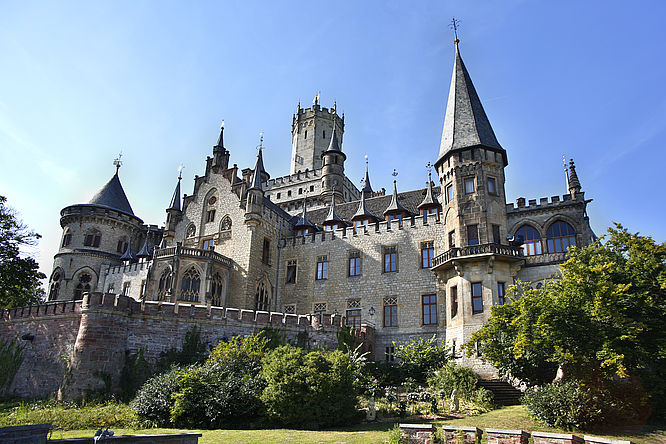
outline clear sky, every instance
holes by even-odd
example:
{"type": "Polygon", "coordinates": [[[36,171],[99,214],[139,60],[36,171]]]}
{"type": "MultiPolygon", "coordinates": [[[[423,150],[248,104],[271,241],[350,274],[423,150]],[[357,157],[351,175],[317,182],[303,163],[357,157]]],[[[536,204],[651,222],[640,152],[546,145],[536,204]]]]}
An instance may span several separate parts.
{"type": "Polygon", "coordinates": [[[426,164],[437,159],[454,55],[453,38],[448,25],[453,15],[460,20],[460,50],[498,139],[508,153],[507,200],[532,199],[566,193],[561,156],[574,157],[582,187],[592,201],[587,208],[594,231],[601,235],[613,220],[662,242],[666,239],[665,170],[666,166],[666,1],[434,1],[264,2],[72,1],[34,2],[0,0],[0,191],[28,225],[44,236],[33,254],[48,276],[61,236],[58,212],[67,205],[86,202],[114,174],[113,159],[123,150],[121,180],[135,213],[147,223],[162,225],[181,162],[185,165],[183,192],[191,194],[194,174],[203,174],[205,157],[211,154],[222,118],[226,121],[225,144],[239,168],[253,167],[260,131],[265,131],[265,166],[273,178],[289,173],[291,119],[299,100],[307,107],[319,90],[323,107],[336,103],[347,118],[343,149],[347,154],[346,173],[359,185],[364,171],[364,154],[369,154],[372,187],[390,189],[393,169],[398,169],[398,190],[421,188],[426,183],[426,164]]]}

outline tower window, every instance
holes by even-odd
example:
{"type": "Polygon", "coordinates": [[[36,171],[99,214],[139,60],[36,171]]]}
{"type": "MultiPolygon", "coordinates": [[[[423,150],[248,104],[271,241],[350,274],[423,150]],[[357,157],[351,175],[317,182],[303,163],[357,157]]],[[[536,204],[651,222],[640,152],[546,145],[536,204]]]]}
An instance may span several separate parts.
{"type": "Polygon", "coordinates": [[[304,138],[307,139],[308,131],[306,130],[305,129],[304,138]]]}
{"type": "Polygon", "coordinates": [[[475,160],[475,150],[473,149],[470,150],[471,160],[475,160]]]}
{"type": "Polygon", "coordinates": [[[448,184],[446,187],[446,204],[450,203],[453,199],[453,184],[448,184]]]}
{"type": "Polygon", "coordinates": [[[457,286],[454,286],[450,288],[450,294],[451,314],[451,318],[453,318],[457,315],[458,309],[458,299],[457,286]]]}
{"type": "Polygon", "coordinates": [[[124,236],[118,240],[117,247],[117,253],[121,254],[125,252],[127,248],[128,244],[127,238],[128,237],[124,236]]]}
{"type": "Polygon", "coordinates": [[[459,152],[459,161],[462,162],[463,160],[463,153],[461,152],[459,152]]]}
{"type": "Polygon", "coordinates": [[[482,288],[482,282],[476,282],[472,284],[472,310],[473,314],[482,313],[483,311],[482,288]]]}
{"type": "Polygon", "coordinates": [[[313,192],[314,190],[314,185],[311,185],[310,188],[310,192],[313,192]]]}
{"type": "Polygon", "coordinates": [[[475,189],[474,184],[474,179],[475,178],[471,177],[469,178],[465,178],[464,181],[464,190],[465,194],[470,194],[474,193],[475,189]]]}
{"type": "Polygon", "coordinates": [[[71,230],[68,227],[65,231],[64,236],[63,235],[62,247],[66,247],[70,245],[71,244],[72,236],[71,230]]]}
{"type": "Polygon", "coordinates": [[[328,258],[325,254],[324,256],[319,256],[317,259],[316,270],[316,274],[315,279],[318,280],[323,280],[327,279],[327,270],[328,258]]]}
{"type": "Polygon", "coordinates": [[[79,282],[74,291],[74,300],[78,300],[82,299],[83,293],[91,291],[91,286],[92,276],[85,272],[80,274],[78,278],[79,282]]]}
{"type": "Polygon", "coordinates": [[[262,262],[265,264],[270,265],[270,246],[271,242],[269,238],[264,238],[263,244],[262,257],[262,262]]]}
{"type": "Polygon", "coordinates": [[[432,261],[434,254],[434,250],[433,241],[426,241],[421,243],[421,268],[432,268],[432,261]]]}
{"type": "Polygon", "coordinates": [[[448,235],[449,243],[449,248],[454,248],[455,246],[455,230],[450,232],[449,233],[449,237],[448,235]]]}
{"type": "Polygon", "coordinates": [[[576,246],[575,231],[567,222],[559,221],[552,224],[547,231],[547,245],[549,253],[563,252],[567,250],[569,246],[576,246]]]}
{"type": "Polygon", "coordinates": [[[488,193],[492,195],[498,195],[496,183],[496,179],[492,177],[488,177],[487,179],[487,183],[488,193]]]}
{"type": "Polygon", "coordinates": [[[276,195],[276,199],[280,199],[281,195],[281,194],[279,191],[276,195]]]}
{"type": "Polygon", "coordinates": [[[298,192],[299,195],[302,194],[303,190],[304,189],[300,188],[299,187],[298,192]]]}
{"type": "Polygon", "coordinates": [[[325,139],[326,138],[326,134],[325,129],[322,133],[322,137],[325,139]]]}
{"type": "Polygon", "coordinates": [[[289,197],[293,196],[292,195],[292,191],[290,190],[288,190],[287,195],[289,197]]]}
{"type": "Polygon", "coordinates": [[[296,282],[297,266],[297,259],[287,260],[286,282],[292,284],[296,282]]]}
{"type": "Polygon", "coordinates": [[[101,232],[95,229],[91,229],[93,230],[88,231],[84,239],[84,246],[86,246],[99,247],[101,242],[101,232]]]}
{"type": "Polygon", "coordinates": [[[499,305],[503,305],[506,303],[505,294],[505,283],[501,282],[498,282],[498,301],[499,305]]]}
{"type": "Polygon", "coordinates": [[[479,245],[479,240],[478,225],[474,224],[475,225],[468,225],[467,227],[467,231],[468,245],[479,245]]]}

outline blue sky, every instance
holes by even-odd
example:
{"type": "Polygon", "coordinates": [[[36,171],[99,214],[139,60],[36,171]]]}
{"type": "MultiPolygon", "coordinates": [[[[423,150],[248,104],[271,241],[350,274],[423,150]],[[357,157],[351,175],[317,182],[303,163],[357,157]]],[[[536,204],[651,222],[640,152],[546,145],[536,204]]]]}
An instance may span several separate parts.
{"type": "Polygon", "coordinates": [[[183,192],[191,194],[194,174],[203,174],[205,157],[211,154],[222,118],[226,121],[225,142],[239,168],[252,167],[260,131],[265,131],[265,165],[273,178],[289,172],[291,118],[298,101],[307,106],[319,90],[324,107],[335,101],[347,118],[343,149],[347,154],[346,172],[358,184],[363,174],[365,153],[370,157],[371,182],[375,188],[390,187],[392,169],[397,168],[400,191],[424,186],[427,163],[437,158],[453,60],[453,37],[448,25],[453,15],[460,20],[460,51],[498,138],[508,154],[506,200],[532,199],[566,193],[561,156],[574,157],[585,195],[595,200],[587,207],[593,229],[601,235],[613,220],[662,242],[666,239],[666,200],[664,196],[666,121],[666,1],[559,1],[520,1],[208,2],[124,1],[102,2],[29,2],[0,0],[0,190],[29,226],[45,236],[32,253],[48,275],[60,240],[59,210],[67,205],[85,202],[114,174],[113,159],[123,150],[121,179],[135,213],[147,223],[163,224],[180,163],[185,164],[183,192]]]}

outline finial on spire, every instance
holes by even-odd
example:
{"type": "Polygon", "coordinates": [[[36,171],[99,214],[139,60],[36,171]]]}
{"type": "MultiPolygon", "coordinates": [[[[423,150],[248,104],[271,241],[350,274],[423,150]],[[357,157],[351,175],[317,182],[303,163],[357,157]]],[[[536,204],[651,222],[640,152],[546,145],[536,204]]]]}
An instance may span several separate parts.
{"type": "Polygon", "coordinates": [[[563,153],[562,159],[563,163],[563,169],[565,173],[565,183],[567,190],[569,187],[569,172],[567,166],[566,157],[563,153]]]}
{"type": "Polygon", "coordinates": [[[114,159],[113,164],[116,168],[116,174],[118,174],[118,170],[122,165],[121,157],[122,159],[122,151],[121,151],[118,156],[118,157],[114,159]]]}
{"type": "Polygon", "coordinates": [[[181,163],[177,170],[179,174],[178,177],[179,182],[182,178],[182,170],[185,168],[183,164],[181,163]]]}
{"type": "Polygon", "coordinates": [[[453,17],[451,22],[449,26],[454,32],[454,37],[455,37],[454,42],[456,45],[460,42],[459,41],[457,34],[457,28],[460,23],[461,22],[453,17]]]}
{"type": "Polygon", "coordinates": [[[260,134],[260,144],[255,148],[260,151],[265,148],[263,144],[264,134],[264,132],[262,131],[258,134],[260,134]]]}
{"type": "Polygon", "coordinates": [[[224,118],[221,122],[221,128],[223,131],[225,124],[224,118]]]}
{"type": "Polygon", "coordinates": [[[319,105],[320,97],[320,92],[319,90],[317,94],[314,98],[313,101],[313,105],[319,105]]]}

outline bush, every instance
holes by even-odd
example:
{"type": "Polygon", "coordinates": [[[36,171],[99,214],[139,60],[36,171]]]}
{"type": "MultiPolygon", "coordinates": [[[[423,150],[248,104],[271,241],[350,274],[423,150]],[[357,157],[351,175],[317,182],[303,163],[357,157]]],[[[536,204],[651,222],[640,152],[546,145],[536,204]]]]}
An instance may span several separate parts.
{"type": "Polygon", "coordinates": [[[445,397],[450,397],[453,390],[457,388],[458,396],[462,399],[471,400],[475,395],[475,391],[477,390],[478,378],[471,368],[460,366],[449,362],[446,366],[436,371],[432,377],[428,379],[428,384],[434,391],[443,392],[445,397]]]}
{"type": "Polygon", "coordinates": [[[263,362],[262,374],[266,382],[266,386],[261,396],[269,420],[284,426],[311,427],[318,427],[347,424],[357,417],[356,407],[358,387],[355,383],[354,365],[348,355],[339,351],[331,352],[319,351],[307,352],[299,348],[287,345],[276,349],[266,356],[263,362]]]}
{"type": "Polygon", "coordinates": [[[23,349],[24,347],[17,343],[16,339],[8,340],[0,339],[0,394],[2,394],[11,384],[23,360],[23,349]]]}
{"type": "Polygon", "coordinates": [[[397,363],[380,361],[374,361],[370,362],[367,362],[365,366],[366,372],[374,379],[376,379],[381,387],[394,387],[402,385],[405,378],[407,377],[405,369],[397,363]]]}
{"type": "Polygon", "coordinates": [[[130,404],[132,408],[141,419],[154,426],[165,427],[171,425],[171,410],[174,404],[173,395],[178,389],[178,374],[185,370],[175,367],[165,373],[157,375],[148,380],[138,391],[135,398],[130,404]]]}
{"type": "Polygon", "coordinates": [[[565,382],[549,384],[529,389],[523,397],[523,402],[532,416],[548,425],[569,430],[574,429],[588,429],[602,425],[618,425],[629,424],[643,421],[649,414],[648,403],[644,393],[637,389],[636,385],[626,381],[615,381],[592,385],[586,385],[578,381],[573,380],[565,382]]]}
{"type": "Polygon", "coordinates": [[[405,342],[399,343],[394,342],[395,350],[395,357],[399,360],[399,365],[405,369],[404,371],[420,383],[425,382],[430,372],[441,367],[447,362],[449,355],[449,351],[444,342],[438,343],[436,335],[434,335],[429,339],[425,339],[420,337],[411,339],[405,342]]]}
{"type": "Polygon", "coordinates": [[[125,356],[125,362],[121,372],[120,385],[120,399],[126,403],[135,396],[137,391],[153,374],[153,369],[149,362],[144,357],[145,348],[140,348],[136,354],[131,354],[127,350],[125,356]]]}
{"type": "Polygon", "coordinates": [[[209,361],[215,363],[222,365],[230,371],[238,371],[248,373],[258,374],[261,368],[261,360],[269,349],[272,339],[263,331],[246,337],[236,336],[225,342],[221,342],[211,351],[209,361]]]}
{"type": "Polygon", "coordinates": [[[186,366],[192,364],[204,362],[208,356],[209,344],[201,339],[201,331],[196,325],[186,332],[180,349],[173,347],[165,352],[161,352],[157,367],[159,371],[163,371],[167,370],[173,366],[186,366]]]}
{"type": "Polygon", "coordinates": [[[178,374],[178,390],[173,396],[174,402],[171,412],[171,421],[176,427],[193,428],[222,428],[243,425],[256,419],[261,407],[259,396],[263,387],[263,382],[259,376],[253,372],[233,371],[236,366],[213,361],[209,361],[202,365],[196,366],[178,374]]]}
{"type": "Polygon", "coordinates": [[[133,410],[126,404],[113,402],[105,403],[92,403],[85,405],[77,405],[73,403],[60,403],[50,400],[31,403],[24,402],[10,410],[8,414],[0,414],[0,427],[34,424],[52,423],[54,430],[95,430],[100,427],[123,428],[134,428],[139,426],[139,419],[133,410]]]}

